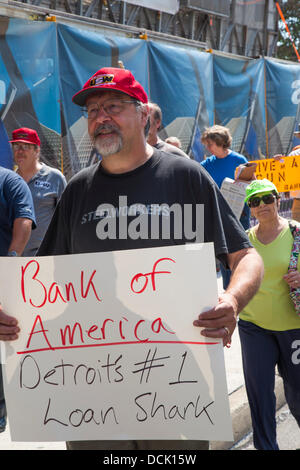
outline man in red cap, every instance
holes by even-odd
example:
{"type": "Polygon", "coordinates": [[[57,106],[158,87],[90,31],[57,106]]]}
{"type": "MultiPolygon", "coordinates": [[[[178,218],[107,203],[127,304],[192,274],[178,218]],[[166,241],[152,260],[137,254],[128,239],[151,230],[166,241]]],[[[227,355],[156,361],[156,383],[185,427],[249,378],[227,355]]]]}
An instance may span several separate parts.
{"type": "MultiPolygon", "coordinates": [[[[60,200],[44,239],[38,252],[39,256],[99,252],[164,246],[189,243],[197,241],[214,242],[216,256],[233,270],[230,285],[215,308],[199,315],[193,325],[204,328],[200,331],[202,336],[223,338],[223,344],[228,343],[235,328],[237,314],[258,290],[263,272],[263,266],[260,258],[251,246],[247,237],[216,186],[197,162],[165,153],[146,144],[145,129],[149,113],[147,94],[129,70],[108,67],[101,69],[91,77],[73,98],[74,103],[84,108],[90,137],[102,157],[101,162],[84,169],[74,176],[67,186],[60,200]],[[176,227],[178,220],[171,211],[175,204],[183,209],[188,204],[192,209],[176,227]],[[147,233],[139,232],[137,221],[141,223],[147,219],[147,233]],[[167,236],[162,232],[165,225],[163,217],[167,218],[170,230],[167,236]],[[204,209],[204,221],[197,218],[199,205],[204,209]],[[157,224],[151,225],[155,213],[158,218],[157,224]],[[118,226],[118,233],[109,231],[118,226]],[[124,220],[128,231],[124,234],[124,220]],[[127,216],[121,220],[123,212],[127,216]]],[[[176,449],[195,450],[207,448],[209,443],[198,441],[177,440],[173,441],[77,441],[68,443],[68,449],[131,450],[140,449],[176,449]]],[[[18,337],[17,320],[9,319],[16,324],[4,327],[0,312],[0,339],[10,339],[18,337]]]]}
{"type": "Polygon", "coordinates": [[[20,128],[13,131],[11,143],[13,150],[14,160],[18,167],[17,172],[27,183],[32,195],[36,217],[37,225],[36,229],[32,231],[31,236],[23,252],[23,256],[35,256],[50,222],[59,199],[66,185],[66,179],[60,171],[45,164],[40,161],[40,147],[41,143],[36,131],[29,128],[20,128]]]}

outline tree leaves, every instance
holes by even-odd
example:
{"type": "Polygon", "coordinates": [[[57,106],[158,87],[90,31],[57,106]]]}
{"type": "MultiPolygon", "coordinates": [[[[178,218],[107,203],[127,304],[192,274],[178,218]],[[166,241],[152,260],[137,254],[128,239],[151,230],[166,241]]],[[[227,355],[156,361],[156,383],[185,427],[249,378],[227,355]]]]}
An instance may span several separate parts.
{"type": "MultiPolygon", "coordinates": [[[[300,55],[300,4],[299,0],[287,0],[286,2],[282,2],[281,7],[283,14],[291,34],[292,40],[294,44],[300,55]]],[[[277,49],[277,57],[283,59],[298,62],[298,60],[289,35],[283,22],[280,19],[279,24],[279,35],[277,49]]]]}

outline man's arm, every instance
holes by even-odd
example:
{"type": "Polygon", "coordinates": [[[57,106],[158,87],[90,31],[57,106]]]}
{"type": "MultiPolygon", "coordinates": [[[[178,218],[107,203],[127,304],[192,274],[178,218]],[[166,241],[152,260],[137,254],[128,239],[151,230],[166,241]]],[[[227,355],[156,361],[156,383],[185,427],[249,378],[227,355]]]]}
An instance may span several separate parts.
{"type": "Polygon", "coordinates": [[[223,338],[223,343],[227,344],[231,337],[236,326],[237,317],[240,312],[248,303],[258,290],[263,277],[264,269],[263,262],[261,258],[254,248],[246,248],[233,253],[228,254],[228,263],[232,272],[230,283],[225,292],[220,295],[218,303],[215,308],[200,314],[197,320],[194,321],[194,326],[204,328],[201,332],[202,336],[213,338],[223,338]]]}
{"type": "MultiPolygon", "coordinates": [[[[20,257],[28,241],[31,233],[32,223],[32,219],[22,218],[15,218],[13,226],[13,230],[11,243],[8,251],[15,251],[20,257]]],[[[1,305],[0,306],[0,340],[5,341],[9,341],[17,339],[19,331],[18,322],[14,317],[9,316],[3,312],[1,305]]]]}
{"type": "Polygon", "coordinates": [[[13,251],[17,252],[18,256],[21,256],[28,241],[31,235],[32,221],[31,219],[23,218],[17,218],[14,220],[13,227],[12,238],[8,252],[13,251]]]}

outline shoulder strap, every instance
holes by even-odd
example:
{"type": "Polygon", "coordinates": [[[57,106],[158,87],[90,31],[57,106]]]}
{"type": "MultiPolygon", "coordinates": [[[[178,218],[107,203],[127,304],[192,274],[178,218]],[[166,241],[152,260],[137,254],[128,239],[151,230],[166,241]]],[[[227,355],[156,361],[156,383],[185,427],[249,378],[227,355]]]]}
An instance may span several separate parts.
{"type": "Polygon", "coordinates": [[[290,220],[288,221],[290,230],[294,239],[300,237],[300,225],[299,225],[292,220],[290,220]]]}
{"type": "Polygon", "coordinates": [[[300,248],[300,227],[293,221],[289,220],[289,227],[291,231],[292,235],[294,239],[290,260],[289,269],[297,269],[298,259],[300,248]]]}

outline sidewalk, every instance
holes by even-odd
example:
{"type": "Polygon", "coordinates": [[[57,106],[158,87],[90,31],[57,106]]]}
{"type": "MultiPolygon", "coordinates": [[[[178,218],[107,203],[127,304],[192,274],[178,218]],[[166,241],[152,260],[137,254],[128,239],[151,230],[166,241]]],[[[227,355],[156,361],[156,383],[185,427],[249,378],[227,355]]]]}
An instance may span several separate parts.
{"type": "MultiPolygon", "coordinates": [[[[247,433],[251,430],[251,424],[250,411],[244,385],[240,344],[238,332],[236,328],[232,338],[232,343],[230,348],[224,348],[225,365],[230,406],[234,438],[234,442],[211,442],[210,450],[220,450],[229,449],[247,433]]],[[[20,443],[11,441],[8,427],[5,432],[0,434],[0,450],[65,450],[65,442],[22,442],[20,443]]],[[[282,385],[282,381],[279,376],[276,379],[277,410],[285,404],[285,399],[282,385]]],[[[222,292],[222,279],[219,274],[218,279],[219,292],[222,292]]]]}

